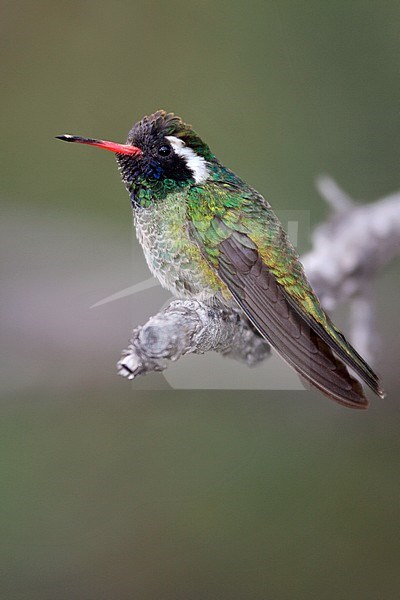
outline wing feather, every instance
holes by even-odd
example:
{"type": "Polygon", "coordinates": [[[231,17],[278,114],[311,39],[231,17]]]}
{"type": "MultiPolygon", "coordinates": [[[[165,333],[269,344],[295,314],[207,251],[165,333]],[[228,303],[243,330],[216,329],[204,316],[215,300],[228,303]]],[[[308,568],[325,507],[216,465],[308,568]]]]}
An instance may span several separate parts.
{"type": "Polygon", "coordinates": [[[257,250],[240,246],[233,235],[219,244],[219,275],[231,292],[236,301],[262,336],[266,338],[282,357],[306,379],[326,394],[342,404],[357,408],[366,408],[368,402],[358,381],[352,377],[341,360],[336,357],[327,343],[313,330],[302,316],[294,310],[287,298],[282,285],[278,283],[274,275],[263,262],[257,250]]]}
{"type": "Polygon", "coordinates": [[[217,182],[213,181],[199,188],[188,206],[188,216],[192,232],[206,261],[214,269],[251,322],[287,362],[316,387],[340,403],[357,408],[365,408],[368,404],[361,385],[349,372],[346,365],[353,369],[380,397],[384,396],[377,376],[324,313],[304,274],[301,264],[282,227],[264,198],[245,184],[239,186],[231,182],[217,182]]]}

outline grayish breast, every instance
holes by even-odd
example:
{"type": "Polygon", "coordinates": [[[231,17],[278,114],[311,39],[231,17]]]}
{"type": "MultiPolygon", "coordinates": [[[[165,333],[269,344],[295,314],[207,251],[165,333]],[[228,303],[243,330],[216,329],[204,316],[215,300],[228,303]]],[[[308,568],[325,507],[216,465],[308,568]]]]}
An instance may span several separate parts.
{"type": "Polygon", "coordinates": [[[207,264],[203,257],[197,244],[190,236],[186,214],[186,206],[184,194],[175,195],[171,194],[161,202],[156,202],[150,207],[135,207],[133,212],[137,236],[143,249],[146,260],[152,274],[157,277],[161,284],[179,298],[195,298],[201,301],[208,300],[219,292],[219,282],[217,277],[207,264]]]}

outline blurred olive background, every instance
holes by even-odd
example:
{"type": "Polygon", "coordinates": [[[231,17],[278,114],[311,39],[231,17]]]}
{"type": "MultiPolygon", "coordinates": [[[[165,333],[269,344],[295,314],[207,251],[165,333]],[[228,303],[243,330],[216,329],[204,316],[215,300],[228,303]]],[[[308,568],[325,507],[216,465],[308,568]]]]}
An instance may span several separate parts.
{"type": "MultiPolygon", "coordinates": [[[[354,197],[367,202],[399,189],[399,51],[400,3],[393,1],[214,2],[92,1],[12,1],[1,3],[1,202],[2,301],[1,534],[0,598],[12,600],[193,599],[394,599],[400,596],[399,340],[398,331],[399,262],[390,265],[376,280],[377,317],[382,340],[376,362],[390,396],[384,401],[374,399],[368,413],[348,411],[313,392],[175,391],[157,374],[134,386],[116,375],[115,364],[133,326],[156,311],[169,296],[153,289],[94,309],[91,304],[150,276],[133,234],[129,203],[111,154],[60,143],[54,136],[65,132],[122,141],[135,120],[161,107],[175,112],[191,122],[224,162],[269,197],[277,210],[310,210],[311,226],[326,218],[329,211],[315,190],[315,176],[328,171],[354,197]]],[[[336,318],[345,323],[346,308],[336,318]]]]}

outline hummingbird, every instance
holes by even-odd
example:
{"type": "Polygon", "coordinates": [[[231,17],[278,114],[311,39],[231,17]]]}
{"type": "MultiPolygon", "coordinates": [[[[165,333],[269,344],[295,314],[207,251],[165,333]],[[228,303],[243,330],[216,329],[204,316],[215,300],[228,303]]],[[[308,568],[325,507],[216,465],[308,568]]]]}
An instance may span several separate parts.
{"type": "Polygon", "coordinates": [[[369,405],[361,383],[349,372],[348,367],[379,396],[383,398],[384,393],[377,375],[349,342],[324,311],[306,276],[298,255],[268,201],[232,171],[224,166],[191,126],[173,113],[159,110],[136,123],[130,131],[125,144],[71,135],[56,136],[61,140],[98,147],[114,153],[121,176],[130,197],[137,235],[150,270],[163,286],[179,298],[192,299],[228,309],[238,308],[255,329],[299,375],[332,399],[348,407],[365,408],[369,405]]]}

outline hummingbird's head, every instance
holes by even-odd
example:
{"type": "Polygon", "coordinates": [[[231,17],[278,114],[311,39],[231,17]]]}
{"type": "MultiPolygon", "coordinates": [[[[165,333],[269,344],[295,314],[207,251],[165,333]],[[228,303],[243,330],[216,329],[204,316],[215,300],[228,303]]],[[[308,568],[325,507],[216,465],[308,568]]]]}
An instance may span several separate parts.
{"type": "Polygon", "coordinates": [[[124,182],[130,191],[134,192],[139,187],[155,185],[158,190],[164,181],[169,188],[175,183],[180,186],[186,184],[201,184],[209,177],[209,162],[215,159],[209,148],[194,131],[191,126],[185,123],[178,117],[171,113],[160,110],[149,116],[145,116],[141,121],[137,122],[129,132],[126,144],[121,144],[66,135],[57,137],[63,140],[91,145],[103,148],[115,153],[120,171],[124,182]]]}
{"type": "Polygon", "coordinates": [[[165,111],[160,110],[150,116],[146,116],[140,121],[134,125],[128,135],[127,144],[141,148],[142,154],[134,161],[122,157],[119,161],[123,176],[127,173],[131,178],[137,175],[144,177],[145,179],[185,181],[204,182],[208,176],[207,162],[214,159],[209,148],[194,131],[191,126],[183,122],[181,118],[165,111]],[[129,172],[132,164],[134,172],[129,172]]]}

